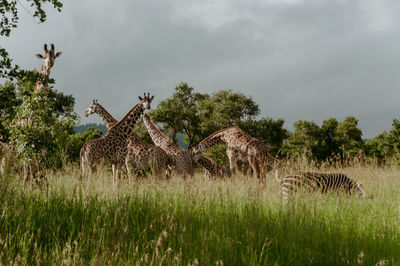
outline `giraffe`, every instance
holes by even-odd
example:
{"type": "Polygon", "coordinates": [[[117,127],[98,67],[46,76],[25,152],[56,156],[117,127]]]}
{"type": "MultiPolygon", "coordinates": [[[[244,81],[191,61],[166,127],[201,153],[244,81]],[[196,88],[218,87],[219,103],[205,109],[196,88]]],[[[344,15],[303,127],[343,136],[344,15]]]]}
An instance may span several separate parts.
{"type": "Polygon", "coordinates": [[[50,44],[51,48],[49,51],[46,44],[44,44],[44,54],[36,54],[36,55],[39,59],[43,59],[43,62],[40,71],[39,70],[40,75],[35,85],[34,92],[37,93],[41,91],[42,89],[47,90],[48,90],[48,86],[47,79],[48,79],[50,74],[50,70],[54,65],[55,59],[60,56],[61,56],[62,52],[61,51],[56,53],[55,54],[54,44],[50,44]]]}
{"type": "MultiPolygon", "coordinates": [[[[250,165],[257,177],[260,179],[265,177],[265,167],[267,163],[275,162],[275,159],[269,154],[265,145],[259,140],[246,134],[243,130],[236,126],[220,130],[212,134],[199,143],[193,150],[194,154],[202,153],[206,149],[212,146],[222,143],[228,143],[228,148],[232,149],[237,150],[247,155],[247,158],[250,165]]],[[[232,173],[235,169],[235,167],[233,164],[232,158],[230,158],[230,168],[232,173]]]]}
{"type": "MultiPolygon", "coordinates": [[[[132,132],[126,143],[126,157],[123,163],[126,165],[129,176],[134,177],[134,168],[140,167],[143,168],[149,168],[153,170],[153,174],[160,177],[166,177],[166,174],[168,157],[164,150],[154,145],[149,144],[144,141],[136,132],[132,131],[132,132]]],[[[93,100],[92,104],[85,110],[84,114],[85,118],[92,114],[96,113],[102,120],[108,129],[118,122],[103,106],[99,104],[97,100],[93,100]]],[[[83,149],[82,154],[85,152],[86,146],[83,146],[82,149],[83,149]]]]}
{"type": "Polygon", "coordinates": [[[143,114],[142,119],[154,143],[165,151],[169,157],[170,157],[178,172],[183,175],[184,179],[188,176],[193,177],[194,173],[194,166],[199,156],[193,156],[193,153],[190,151],[184,150],[180,148],[167,136],[157,127],[147,114],[143,114]]]}
{"type": "Polygon", "coordinates": [[[103,106],[98,103],[98,100],[93,99],[92,103],[84,112],[84,116],[87,117],[90,115],[95,114],[97,114],[101,119],[104,124],[107,128],[108,129],[118,122],[103,106]]]}
{"type": "Polygon", "coordinates": [[[205,179],[210,179],[214,177],[229,177],[232,175],[231,174],[230,170],[220,166],[215,162],[211,159],[207,157],[202,155],[198,160],[197,162],[205,168],[205,179]]]}
{"type": "Polygon", "coordinates": [[[168,167],[169,157],[165,151],[161,148],[147,143],[142,139],[135,132],[127,141],[127,149],[128,151],[125,159],[125,163],[129,176],[135,177],[134,168],[150,168],[153,172],[153,174],[164,179],[168,177],[167,172],[168,167]]]}
{"type": "MultiPolygon", "coordinates": [[[[62,52],[55,53],[54,44],[50,44],[51,48],[52,49],[48,50],[47,44],[44,44],[44,54],[35,54],[40,59],[44,59],[34,88],[34,93],[36,94],[42,91],[48,91],[49,89],[47,80],[49,80],[50,70],[54,65],[55,59],[60,56],[61,56],[62,52]]],[[[41,177],[43,173],[40,173],[40,169],[39,164],[30,158],[23,158],[23,168],[24,182],[26,183],[30,177],[41,177]]],[[[31,124],[31,117],[26,117],[18,122],[14,126],[26,126],[31,124]]]]}
{"type": "Polygon", "coordinates": [[[82,175],[86,176],[86,167],[91,173],[96,171],[96,164],[102,160],[113,165],[113,177],[115,181],[118,176],[118,172],[126,156],[127,151],[126,146],[126,142],[133,132],[133,127],[146,109],[150,109],[150,104],[154,97],[149,94],[144,94],[143,98],[139,96],[140,102],[137,104],[126,114],[122,120],[112,126],[105,135],[97,139],[91,140],[88,141],[81,150],[81,159],[82,175]]]}

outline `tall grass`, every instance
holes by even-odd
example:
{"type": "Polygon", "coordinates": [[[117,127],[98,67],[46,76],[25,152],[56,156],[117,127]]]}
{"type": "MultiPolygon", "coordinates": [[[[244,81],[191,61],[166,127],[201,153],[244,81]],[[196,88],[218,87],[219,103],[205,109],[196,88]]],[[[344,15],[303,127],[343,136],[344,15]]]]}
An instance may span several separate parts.
{"type": "MultiPolygon", "coordinates": [[[[226,180],[205,180],[200,172],[193,179],[185,180],[175,176],[167,182],[151,177],[139,179],[135,181],[122,180],[114,184],[110,172],[102,170],[97,174],[81,181],[78,167],[70,166],[50,176],[47,184],[40,186],[24,186],[19,176],[1,176],[0,181],[0,260],[2,264],[16,263],[21,264],[41,263],[46,264],[148,264],[185,265],[190,264],[261,265],[269,264],[289,265],[312,264],[316,265],[357,264],[400,264],[400,170],[394,167],[380,168],[374,165],[354,165],[339,170],[362,182],[369,195],[367,199],[334,194],[295,194],[287,204],[282,201],[279,187],[271,173],[264,182],[238,175],[226,180]]],[[[322,171],[335,172],[335,168],[327,168],[322,171]]]]}

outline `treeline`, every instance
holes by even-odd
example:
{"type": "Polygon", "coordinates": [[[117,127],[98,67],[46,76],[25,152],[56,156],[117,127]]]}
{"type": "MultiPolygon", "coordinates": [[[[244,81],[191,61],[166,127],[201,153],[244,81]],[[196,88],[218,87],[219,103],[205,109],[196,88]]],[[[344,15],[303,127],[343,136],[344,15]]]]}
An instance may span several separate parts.
{"type": "MultiPolygon", "coordinates": [[[[165,132],[181,146],[189,148],[216,131],[231,126],[238,126],[250,135],[262,140],[269,148],[271,154],[280,157],[291,157],[306,156],[309,160],[322,161],[329,159],[342,160],[362,155],[371,158],[376,158],[381,162],[398,162],[400,158],[399,152],[400,144],[400,121],[395,119],[391,130],[380,134],[373,139],[365,142],[362,138],[362,131],[358,127],[358,120],[351,116],[341,121],[331,118],[324,121],[319,125],[312,121],[297,121],[292,132],[284,128],[284,120],[265,117],[259,119],[260,111],[259,105],[249,96],[229,90],[221,90],[211,94],[197,92],[186,83],[180,83],[174,90],[172,96],[164,100],[149,113],[153,120],[159,122],[165,132]]],[[[79,150],[87,140],[100,137],[105,131],[105,126],[100,129],[98,125],[91,127],[81,126],[77,115],[74,111],[75,99],[70,95],[66,95],[53,89],[43,94],[34,94],[33,89],[37,75],[33,74],[16,82],[7,82],[0,86],[0,141],[12,144],[19,162],[36,160],[46,168],[59,167],[68,162],[79,160],[79,150]],[[28,121],[24,125],[21,121],[28,121]]],[[[220,163],[227,163],[224,145],[208,150],[208,155],[220,163]]],[[[138,123],[135,130],[146,140],[152,142],[142,123],[138,123]]]]}
{"type": "Polygon", "coordinates": [[[96,129],[102,132],[103,136],[107,131],[107,127],[103,124],[95,123],[85,123],[87,124],[83,124],[76,126],[73,127],[73,128],[76,134],[77,133],[81,134],[84,133],[88,128],[96,129]]]}
{"type": "MultiPolygon", "coordinates": [[[[163,101],[154,109],[150,111],[150,116],[156,121],[162,122],[164,129],[170,137],[175,138],[178,132],[184,132],[186,142],[190,146],[196,145],[200,141],[219,129],[237,125],[252,136],[262,140],[269,147],[271,154],[281,157],[294,157],[303,156],[316,161],[324,161],[330,159],[343,160],[362,155],[371,158],[376,158],[381,162],[389,161],[398,162],[400,158],[399,152],[400,144],[400,123],[398,119],[393,120],[393,128],[388,132],[384,131],[373,139],[364,141],[362,137],[362,132],[358,125],[358,120],[354,117],[349,116],[342,121],[332,118],[325,120],[319,125],[313,121],[300,120],[294,123],[294,128],[292,132],[284,128],[284,120],[265,117],[257,119],[260,113],[259,105],[250,97],[243,94],[226,90],[217,91],[211,95],[198,93],[186,83],[181,83],[176,88],[172,96],[163,101]]],[[[222,156],[213,156],[216,152],[223,156],[222,148],[216,148],[208,153],[216,160],[222,156]]]]}

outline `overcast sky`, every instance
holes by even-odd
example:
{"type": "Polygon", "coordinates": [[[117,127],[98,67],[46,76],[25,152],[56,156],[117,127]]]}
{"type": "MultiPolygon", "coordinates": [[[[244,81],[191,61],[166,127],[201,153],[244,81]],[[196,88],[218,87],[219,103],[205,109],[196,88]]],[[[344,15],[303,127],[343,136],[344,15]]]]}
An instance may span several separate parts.
{"type": "MultiPolygon", "coordinates": [[[[44,43],[54,43],[57,51],[61,50],[63,54],[56,61],[50,76],[56,80],[55,88],[75,97],[77,113],[81,115],[94,97],[119,119],[138,102],[137,96],[149,91],[156,95],[155,104],[171,96],[176,85],[183,81],[194,87],[197,92],[210,93],[223,89],[230,89],[252,97],[261,107],[261,117],[284,118],[286,128],[292,129],[294,122],[300,119],[313,120],[320,124],[323,120],[334,117],[341,121],[347,116],[356,116],[365,138],[371,138],[383,131],[391,128],[392,119],[400,117],[400,20],[400,0],[206,0],[198,1],[176,0],[145,0],[141,1],[125,0],[84,0],[78,1],[65,1],[61,14],[49,8],[47,23],[38,24],[24,9],[20,8],[21,19],[17,29],[13,31],[11,37],[1,39],[15,63],[26,69],[40,68],[42,62],[35,57],[35,53],[42,53],[44,43]]],[[[82,117],[81,122],[102,122],[96,116],[89,119],[82,117]]]]}

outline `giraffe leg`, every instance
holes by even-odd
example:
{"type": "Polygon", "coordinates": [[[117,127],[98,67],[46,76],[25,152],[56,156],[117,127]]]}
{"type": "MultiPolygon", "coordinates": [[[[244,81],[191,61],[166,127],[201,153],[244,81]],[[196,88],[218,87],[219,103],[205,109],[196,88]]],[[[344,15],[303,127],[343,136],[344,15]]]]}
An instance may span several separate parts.
{"type": "Polygon", "coordinates": [[[24,184],[26,184],[29,180],[30,172],[29,170],[29,166],[27,162],[25,160],[23,163],[23,168],[24,184]]]}
{"type": "Polygon", "coordinates": [[[95,173],[96,171],[97,173],[97,170],[96,163],[91,161],[88,161],[87,163],[86,161],[85,168],[89,170],[90,171],[86,171],[85,169],[85,171],[87,175],[91,175],[95,173]]]}
{"type": "Polygon", "coordinates": [[[112,167],[113,179],[116,184],[118,182],[119,172],[119,168],[118,164],[112,164],[112,167]]]}
{"type": "Polygon", "coordinates": [[[85,162],[83,158],[81,158],[81,177],[84,178],[86,177],[87,173],[86,163],[85,162]]]}
{"type": "Polygon", "coordinates": [[[3,176],[5,172],[5,167],[6,169],[5,165],[6,165],[5,161],[5,157],[4,156],[1,160],[1,165],[0,170],[1,168],[0,172],[3,176]]]}
{"type": "Polygon", "coordinates": [[[135,167],[134,162],[131,156],[128,155],[126,158],[125,163],[126,168],[129,181],[130,182],[131,180],[134,181],[136,180],[135,167]]]}
{"type": "Polygon", "coordinates": [[[260,167],[256,157],[252,155],[250,156],[248,156],[248,160],[250,165],[253,170],[253,173],[255,173],[257,178],[260,179],[260,167]]]}
{"type": "Polygon", "coordinates": [[[157,156],[154,157],[152,168],[153,170],[153,175],[155,175],[159,178],[164,180],[167,179],[168,179],[167,174],[167,169],[165,160],[162,159],[164,158],[160,158],[157,156]]]}
{"type": "Polygon", "coordinates": [[[236,172],[237,162],[237,157],[232,154],[229,156],[228,156],[230,168],[231,173],[233,176],[236,172]]]}
{"type": "Polygon", "coordinates": [[[248,172],[249,166],[247,162],[243,162],[242,160],[242,169],[243,175],[247,176],[248,174],[248,172]]]}
{"type": "Polygon", "coordinates": [[[263,158],[262,157],[259,161],[260,171],[261,178],[265,179],[266,177],[266,170],[268,166],[267,161],[263,158]]]}

